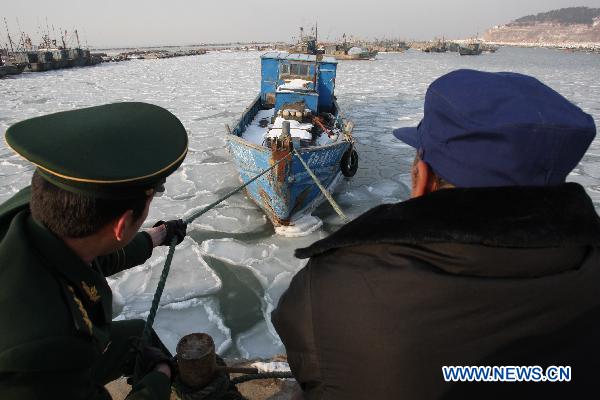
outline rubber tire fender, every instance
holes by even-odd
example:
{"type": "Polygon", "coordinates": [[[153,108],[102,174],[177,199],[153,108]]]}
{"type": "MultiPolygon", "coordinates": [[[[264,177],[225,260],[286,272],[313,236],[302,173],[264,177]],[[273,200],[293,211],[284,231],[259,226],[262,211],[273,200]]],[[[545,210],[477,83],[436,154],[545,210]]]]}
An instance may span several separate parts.
{"type": "Polygon", "coordinates": [[[352,177],[356,174],[358,167],[358,154],[352,147],[346,151],[343,155],[340,162],[340,167],[342,172],[345,177],[352,177]]]}

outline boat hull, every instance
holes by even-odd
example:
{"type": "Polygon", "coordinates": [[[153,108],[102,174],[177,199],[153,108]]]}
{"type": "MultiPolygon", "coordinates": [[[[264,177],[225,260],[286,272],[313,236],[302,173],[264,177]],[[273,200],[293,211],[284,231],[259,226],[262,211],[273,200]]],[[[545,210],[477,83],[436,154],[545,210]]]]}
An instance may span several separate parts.
{"type": "MultiPolygon", "coordinates": [[[[242,183],[246,183],[263,171],[269,168],[280,159],[286,158],[276,167],[246,187],[246,193],[265,213],[275,226],[283,226],[292,225],[296,219],[308,214],[324,200],[323,195],[298,158],[288,151],[274,151],[270,148],[253,144],[239,137],[232,135],[228,135],[228,148],[238,169],[242,183]]],[[[303,148],[297,152],[316,176],[321,184],[331,192],[335,189],[335,185],[340,181],[341,175],[340,163],[343,155],[350,147],[350,142],[342,141],[326,146],[303,148]]]]}
{"type": "Polygon", "coordinates": [[[17,75],[22,73],[25,67],[24,65],[4,65],[0,66],[0,76],[13,75],[17,75]]]}

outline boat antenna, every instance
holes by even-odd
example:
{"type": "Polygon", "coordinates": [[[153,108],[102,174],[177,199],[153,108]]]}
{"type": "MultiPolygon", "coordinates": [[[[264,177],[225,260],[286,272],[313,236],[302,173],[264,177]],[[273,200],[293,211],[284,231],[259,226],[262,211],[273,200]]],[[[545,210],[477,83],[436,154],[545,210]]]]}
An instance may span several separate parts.
{"type": "MultiPolygon", "coordinates": [[[[40,23],[39,18],[37,20],[37,31],[36,33],[37,35],[42,37],[42,41],[43,39],[43,30],[40,23]]],[[[38,44],[38,48],[40,47],[38,44]]]]}
{"type": "Polygon", "coordinates": [[[84,32],[83,32],[85,39],[85,45],[87,50],[89,50],[88,37],[84,26],[84,32]]]}
{"type": "Polygon", "coordinates": [[[54,25],[52,24],[53,31],[52,31],[54,39],[52,39],[52,43],[55,47],[59,47],[56,44],[56,34],[54,25]]]}
{"type": "MultiPolygon", "coordinates": [[[[5,47],[0,47],[0,56],[2,55],[3,51],[6,51],[5,55],[6,54],[8,54],[8,43],[4,40],[4,36],[2,36],[2,42],[4,46],[5,47]]],[[[0,58],[0,66],[1,64],[1,56],[0,58]]]]}
{"type": "Polygon", "coordinates": [[[65,49],[67,48],[65,40],[67,33],[66,29],[64,32],[64,36],[62,30],[63,29],[60,29],[61,35],[61,40],[63,45],[63,49],[65,49]]]}
{"type": "Polygon", "coordinates": [[[14,52],[13,43],[10,34],[6,18],[5,16],[4,19],[6,29],[9,42],[11,50],[11,52],[14,52]]]}
{"type": "Polygon", "coordinates": [[[46,35],[46,39],[44,40],[46,44],[46,48],[50,48],[50,33],[49,29],[48,20],[46,16],[46,30],[47,28],[46,35]]]}

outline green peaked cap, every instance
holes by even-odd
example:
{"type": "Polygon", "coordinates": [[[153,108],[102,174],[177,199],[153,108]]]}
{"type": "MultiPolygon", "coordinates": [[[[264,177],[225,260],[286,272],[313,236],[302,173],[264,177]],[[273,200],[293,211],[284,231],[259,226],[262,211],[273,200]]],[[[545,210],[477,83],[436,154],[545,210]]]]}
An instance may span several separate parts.
{"type": "Polygon", "coordinates": [[[99,198],[129,198],[142,196],[147,191],[161,186],[165,179],[181,165],[187,153],[188,141],[186,130],[177,117],[165,109],[151,104],[135,102],[124,102],[56,113],[22,121],[10,127],[5,134],[6,142],[13,150],[38,167],[38,172],[48,181],[66,190],[99,198]]]}

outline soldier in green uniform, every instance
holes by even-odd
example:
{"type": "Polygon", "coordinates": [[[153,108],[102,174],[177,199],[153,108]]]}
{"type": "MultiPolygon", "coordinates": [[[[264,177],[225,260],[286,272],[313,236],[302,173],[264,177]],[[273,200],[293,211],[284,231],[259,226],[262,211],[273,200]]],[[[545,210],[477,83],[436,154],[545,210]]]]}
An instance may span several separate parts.
{"type": "Polygon", "coordinates": [[[140,348],[135,339],[140,337],[144,324],[141,320],[112,322],[112,294],[105,277],[143,263],[151,256],[153,247],[170,243],[175,236],[180,242],[185,235],[186,225],[180,220],[160,222],[146,232],[138,232],[147,215],[154,194],[162,189],[165,179],[181,165],[187,153],[188,143],[186,131],[179,120],[165,109],[145,103],[116,103],[33,118],[10,126],[5,135],[7,145],[37,167],[30,185],[0,206],[0,399],[110,399],[104,384],[123,375],[130,375],[139,353],[143,375],[133,386],[129,399],[169,399],[171,370],[168,352],[153,333],[153,347],[140,348]]]}

